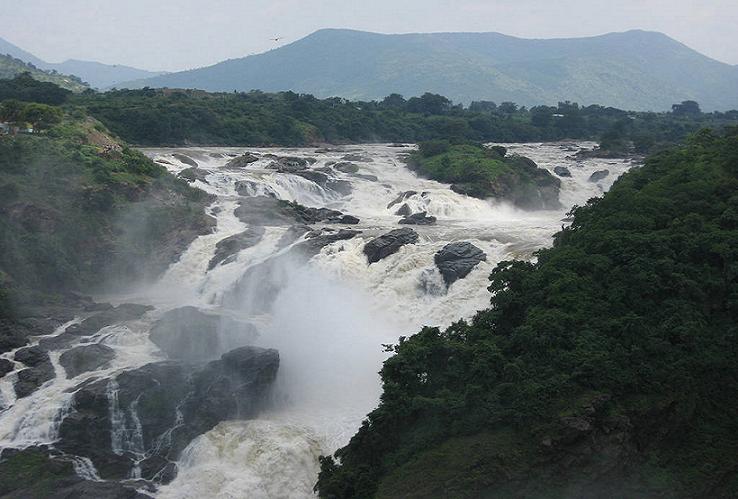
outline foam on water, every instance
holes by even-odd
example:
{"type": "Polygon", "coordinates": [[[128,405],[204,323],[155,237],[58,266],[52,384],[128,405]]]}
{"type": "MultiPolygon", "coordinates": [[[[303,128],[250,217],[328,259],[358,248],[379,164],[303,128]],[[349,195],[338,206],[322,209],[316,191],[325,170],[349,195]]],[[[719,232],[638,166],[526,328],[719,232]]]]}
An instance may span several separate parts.
{"type": "MultiPolygon", "coordinates": [[[[257,421],[225,422],[191,442],[180,458],[178,478],[159,491],[162,498],[300,498],[311,497],[318,469],[317,457],[346,444],[368,412],[376,406],[380,392],[378,372],[387,354],[381,346],[417,331],[423,325],[446,326],[459,318],[470,317],[489,303],[488,276],[498,261],[515,258],[531,258],[536,250],[550,243],[552,234],[561,228],[567,209],[603,192],[631,164],[620,161],[569,158],[566,146],[551,144],[507,145],[509,151],[530,157],[543,168],[567,167],[573,176],[561,179],[562,210],[525,212],[503,203],[471,198],[452,192],[447,185],[418,177],[405,167],[400,157],[412,149],[375,145],[325,152],[308,149],[249,149],[261,159],[243,168],[226,167],[227,161],[246,151],[236,148],[144,150],[175,174],[191,166],[178,160],[175,152],[194,159],[207,178],[194,184],[215,197],[209,211],[218,222],[213,233],[198,237],[155,285],[113,299],[151,304],[157,308],[139,320],[113,325],[82,341],[106,344],[115,350],[116,357],[107,368],[67,379],[58,359],[62,351],[50,353],[57,376],[25,399],[16,400],[12,385],[20,365],[0,382],[0,447],[20,447],[43,443],[52,444],[76,386],[92,378],[108,379],[110,408],[115,424],[112,444],[117,451],[143,452],[136,414],[121,411],[116,405],[116,374],[164,358],[147,336],[152,323],[169,309],[189,305],[228,314],[247,315],[250,299],[259,299],[267,282],[245,282],[247,292],[241,307],[223,306],[244,274],[256,266],[271,262],[269,277],[281,287],[268,314],[244,318],[259,325],[259,345],[279,349],[281,362],[271,408],[257,421]],[[267,225],[259,242],[212,269],[208,269],[219,241],[251,228],[234,214],[241,196],[265,195],[310,206],[337,209],[361,218],[358,237],[328,245],[306,264],[289,258],[290,245],[281,244],[288,227],[267,225]],[[366,241],[399,227],[396,211],[404,202],[414,212],[424,211],[439,219],[436,225],[414,227],[420,240],[369,266],[363,251],[366,241]],[[485,252],[488,258],[447,290],[434,263],[435,253],[451,241],[469,241],[485,252]],[[272,154],[316,159],[310,168],[351,184],[351,194],[342,193],[298,175],[280,173],[270,167],[272,154]],[[329,167],[350,151],[372,159],[356,163],[360,171],[346,174],[329,167]],[[597,184],[588,181],[589,174],[607,168],[611,175],[597,184]],[[400,194],[405,199],[390,207],[400,194]]],[[[74,465],[86,478],[99,479],[93,465],[82,457],[74,465]]],[[[14,351],[2,356],[11,360],[14,351]]]]}

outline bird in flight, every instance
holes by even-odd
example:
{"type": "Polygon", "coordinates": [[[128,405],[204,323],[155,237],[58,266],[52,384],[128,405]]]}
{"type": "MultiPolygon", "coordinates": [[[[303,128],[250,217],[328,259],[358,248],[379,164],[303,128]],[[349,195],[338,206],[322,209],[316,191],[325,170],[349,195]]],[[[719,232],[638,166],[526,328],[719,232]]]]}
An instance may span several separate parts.
{"type": "Polygon", "coordinates": [[[269,39],[275,42],[277,42],[284,38],[282,37],[278,37],[274,38],[269,39]]]}

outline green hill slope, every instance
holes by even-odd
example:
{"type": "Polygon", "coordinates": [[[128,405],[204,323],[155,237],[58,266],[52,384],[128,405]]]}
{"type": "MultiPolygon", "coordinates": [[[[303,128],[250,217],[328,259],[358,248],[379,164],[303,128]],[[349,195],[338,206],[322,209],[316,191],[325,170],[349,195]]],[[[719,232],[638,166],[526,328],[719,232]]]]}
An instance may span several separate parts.
{"type": "Polygon", "coordinates": [[[377,99],[394,92],[410,96],[432,91],[465,103],[475,100],[512,101],[523,105],[552,104],[565,100],[637,110],[664,110],[683,100],[697,100],[708,110],[738,108],[738,69],[708,58],[662,34],[640,31],[610,34],[587,38],[538,40],[517,38],[495,33],[452,33],[385,35],[357,31],[332,29],[319,31],[298,41],[263,54],[223,62],[209,67],[119,85],[130,88],[151,87],[196,88],[214,91],[252,90],[274,91],[289,90],[314,94],[319,97],[337,96],[354,99],[377,99]]]}
{"type": "Polygon", "coordinates": [[[738,127],[721,136],[708,132],[699,133],[687,146],[650,157],[645,166],[623,175],[602,199],[594,199],[576,210],[573,225],[557,234],[553,248],[541,251],[535,263],[503,262],[491,273],[492,308],[479,313],[470,323],[459,322],[445,331],[429,327],[399,343],[381,371],[384,388],[380,404],[345,448],[323,461],[318,487],[322,497],[485,498],[677,498],[738,496],[738,248],[738,127]]]}
{"type": "Polygon", "coordinates": [[[62,88],[76,92],[80,92],[88,88],[79,78],[54,72],[41,70],[34,66],[13,57],[6,55],[0,55],[0,79],[11,79],[23,73],[28,73],[35,79],[39,81],[50,82],[55,84],[62,88]]]}

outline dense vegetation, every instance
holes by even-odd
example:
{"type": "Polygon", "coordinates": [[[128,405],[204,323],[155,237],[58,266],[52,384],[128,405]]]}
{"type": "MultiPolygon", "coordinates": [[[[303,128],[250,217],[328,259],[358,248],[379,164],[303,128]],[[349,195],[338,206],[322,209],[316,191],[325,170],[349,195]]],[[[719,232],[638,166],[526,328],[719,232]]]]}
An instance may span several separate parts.
{"type": "Polygon", "coordinates": [[[228,60],[209,67],[173,73],[125,84],[125,88],[194,88],[211,91],[288,90],[312,94],[322,98],[336,96],[357,100],[380,99],[392,91],[413,96],[432,91],[466,104],[479,99],[516,102],[525,105],[553,104],[566,100],[638,110],[668,110],[672,103],[695,97],[709,110],[728,110],[738,105],[738,68],[709,58],[662,34],[637,30],[585,38],[553,39],[524,39],[496,33],[439,33],[389,35],[340,29],[323,29],[294,42],[258,55],[228,60]]]}
{"type": "Polygon", "coordinates": [[[412,153],[407,160],[409,167],[424,176],[442,182],[451,184],[451,189],[457,192],[480,198],[494,198],[508,201],[525,208],[544,209],[559,208],[558,194],[560,181],[546,170],[538,168],[534,162],[527,158],[515,155],[508,156],[505,147],[497,146],[489,148],[477,143],[466,143],[452,144],[447,141],[437,141],[420,142],[418,150],[412,153]]]}
{"type": "Polygon", "coordinates": [[[736,497],[738,493],[738,229],[738,127],[721,134],[701,131],[684,146],[650,157],[645,166],[623,175],[608,194],[574,210],[574,223],[557,234],[552,248],[540,251],[536,262],[501,262],[491,276],[492,307],[443,331],[430,327],[400,341],[381,371],[384,389],[381,401],[346,447],[323,459],[317,488],[323,498],[406,497],[736,497]]]}
{"type": "Polygon", "coordinates": [[[88,88],[86,84],[79,78],[73,75],[62,74],[54,70],[44,70],[39,68],[34,65],[8,55],[4,55],[0,54],[0,79],[11,79],[21,75],[27,75],[32,77],[38,81],[52,83],[69,91],[80,92],[88,88]]]}
{"type": "MultiPolygon", "coordinates": [[[[21,113],[27,116],[31,112],[50,113],[60,119],[41,133],[0,136],[0,288],[4,288],[0,308],[4,317],[9,311],[8,300],[11,296],[17,304],[42,302],[58,293],[79,290],[87,291],[102,284],[109,277],[137,278],[164,269],[184,243],[207,227],[208,221],[202,211],[207,195],[170,176],[165,169],[124,144],[110,137],[103,125],[78,111],[62,115],[59,108],[36,103],[26,103],[21,106],[21,113]]],[[[15,101],[0,102],[0,110],[16,109],[19,103],[15,101]]]]}
{"type": "Polygon", "coordinates": [[[607,146],[620,152],[631,147],[642,153],[683,139],[686,135],[706,126],[717,127],[738,122],[738,111],[723,113],[635,113],[599,106],[582,106],[564,101],[557,106],[519,107],[512,103],[475,102],[466,108],[454,104],[443,96],[431,94],[406,99],[396,94],[377,102],[359,102],[336,98],[319,100],[310,95],[288,92],[269,94],[260,92],[215,94],[192,90],[162,90],[144,89],[114,91],[103,93],[86,92],[72,97],[70,103],[85,107],[87,111],[128,142],[143,145],[278,145],[295,146],[326,142],[334,143],[363,142],[415,142],[438,139],[506,142],[572,139],[605,139],[607,146]]]}

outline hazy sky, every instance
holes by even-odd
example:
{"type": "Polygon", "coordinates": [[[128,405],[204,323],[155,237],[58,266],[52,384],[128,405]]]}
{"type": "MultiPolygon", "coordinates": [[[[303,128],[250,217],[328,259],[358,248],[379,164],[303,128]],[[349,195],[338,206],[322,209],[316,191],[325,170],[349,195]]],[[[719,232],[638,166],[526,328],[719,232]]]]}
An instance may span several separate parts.
{"type": "Polygon", "coordinates": [[[0,0],[0,36],[51,63],[73,58],[130,65],[148,69],[177,70],[196,67],[267,50],[276,46],[269,38],[284,36],[280,44],[289,43],[321,28],[330,27],[352,28],[387,33],[451,31],[495,31],[523,37],[552,37],[585,36],[637,28],[660,31],[713,58],[738,65],[738,0],[366,0],[362,1],[344,0],[0,0]]]}

